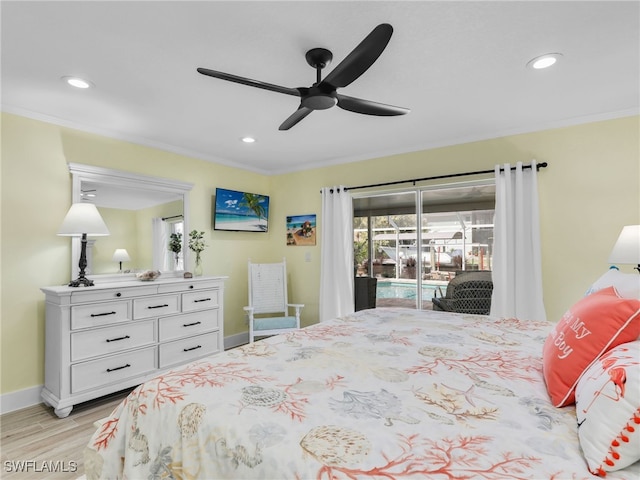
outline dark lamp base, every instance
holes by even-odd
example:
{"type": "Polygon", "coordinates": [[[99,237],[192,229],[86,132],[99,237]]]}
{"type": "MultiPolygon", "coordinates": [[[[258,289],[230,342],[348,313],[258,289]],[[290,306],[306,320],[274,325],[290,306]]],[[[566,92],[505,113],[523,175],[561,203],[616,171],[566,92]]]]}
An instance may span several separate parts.
{"type": "Polygon", "coordinates": [[[87,266],[86,254],[87,236],[86,234],[82,234],[81,243],[81,252],[79,262],[79,277],[75,280],[71,281],[67,286],[74,287],[78,287],[83,286],[87,287],[94,286],[94,282],[91,280],[85,277],[85,270],[87,266]]]}
{"type": "Polygon", "coordinates": [[[94,286],[94,282],[86,277],[82,277],[72,281],[68,284],[68,286],[73,287],[78,287],[83,286],[85,287],[94,286]]]}

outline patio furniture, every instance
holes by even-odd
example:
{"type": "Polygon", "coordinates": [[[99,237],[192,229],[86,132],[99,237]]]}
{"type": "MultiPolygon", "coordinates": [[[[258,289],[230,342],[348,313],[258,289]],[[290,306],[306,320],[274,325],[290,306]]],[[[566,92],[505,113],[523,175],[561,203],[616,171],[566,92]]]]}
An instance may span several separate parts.
{"type": "Polygon", "coordinates": [[[446,288],[446,293],[442,295],[442,290],[439,286],[432,300],[434,310],[473,314],[489,314],[491,305],[491,299],[493,287],[491,271],[464,271],[457,274],[448,284],[446,288]]]}
{"type": "Polygon", "coordinates": [[[356,276],[354,280],[354,289],[355,311],[359,311],[376,307],[376,298],[377,278],[367,277],[360,277],[356,276]]]}

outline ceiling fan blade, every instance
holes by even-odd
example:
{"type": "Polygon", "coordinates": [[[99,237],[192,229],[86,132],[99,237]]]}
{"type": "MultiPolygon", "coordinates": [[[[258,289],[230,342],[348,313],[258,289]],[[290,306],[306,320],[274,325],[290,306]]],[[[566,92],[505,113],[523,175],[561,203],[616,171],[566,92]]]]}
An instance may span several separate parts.
{"type": "Polygon", "coordinates": [[[306,107],[300,105],[300,107],[280,125],[279,130],[284,131],[282,130],[287,130],[294,126],[303,119],[310,114],[313,110],[306,107]]]}
{"type": "Polygon", "coordinates": [[[300,91],[296,88],[291,88],[277,85],[230,74],[204,68],[197,68],[197,71],[201,74],[241,84],[255,87],[280,93],[301,97],[300,91]]]}
{"type": "Polygon", "coordinates": [[[350,84],[365,72],[377,59],[385,49],[390,39],[393,32],[392,26],[388,24],[381,24],[374,28],[372,32],[341,62],[333,69],[321,83],[330,85],[336,88],[344,87],[350,84]]]}
{"type": "Polygon", "coordinates": [[[410,109],[371,101],[358,98],[337,94],[337,106],[345,110],[351,111],[356,113],[379,116],[394,116],[406,114],[410,112],[410,109]]]}

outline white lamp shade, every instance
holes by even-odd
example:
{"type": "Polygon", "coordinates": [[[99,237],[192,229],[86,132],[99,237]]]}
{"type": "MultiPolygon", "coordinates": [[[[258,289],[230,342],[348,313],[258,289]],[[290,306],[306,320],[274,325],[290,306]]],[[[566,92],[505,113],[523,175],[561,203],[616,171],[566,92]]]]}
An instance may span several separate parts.
{"type": "Polygon", "coordinates": [[[609,257],[609,263],[616,264],[632,264],[636,265],[640,264],[640,225],[631,225],[629,226],[624,226],[623,229],[618,238],[609,257]]]}
{"type": "Polygon", "coordinates": [[[88,203],[73,203],[64,219],[62,224],[56,235],[67,236],[81,236],[85,234],[89,236],[106,236],[110,234],[108,229],[95,205],[88,203]]]}
{"type": "Polygon", "coordinates": [[[112,260],[116,262],[126,262],[130,261],[130,257],[126,249],[116,249],[113,255],[113,256],[112,260]]]}

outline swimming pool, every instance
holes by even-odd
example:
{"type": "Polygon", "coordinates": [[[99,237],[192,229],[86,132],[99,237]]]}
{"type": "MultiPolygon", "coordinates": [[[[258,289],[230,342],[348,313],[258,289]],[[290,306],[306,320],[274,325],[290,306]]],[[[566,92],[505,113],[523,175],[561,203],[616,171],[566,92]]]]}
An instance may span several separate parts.
{"type": "MultiPolygon", "coordinates": [[[[392,298],[415,299],[417,294],[417,287],[415,283],[409,283],[379,280],[377,283],[376,298],[392,298]]],[[[431,284],[422,282],[422,300],[430,300],[435,295],[435,291],[440,284],[431,284]]]]}

